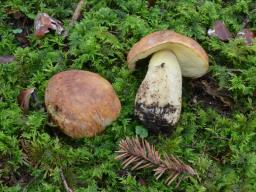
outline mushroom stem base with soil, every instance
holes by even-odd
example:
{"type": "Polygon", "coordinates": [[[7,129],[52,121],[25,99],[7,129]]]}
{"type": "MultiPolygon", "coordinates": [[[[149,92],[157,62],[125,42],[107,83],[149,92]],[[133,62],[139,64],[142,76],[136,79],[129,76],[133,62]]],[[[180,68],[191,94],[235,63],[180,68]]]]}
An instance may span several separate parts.
{"type": "Polygon", "coordinates": [[[146,127],[155,130],[162,128],[169,127],[177,123],[179,119],[181,108],[182,86],[182,75],[180,67],[176,57],[171,50],[162,50],[153,54],[150,60],[147,73],[143,81],[138,90],[135,101],[135,115],[144,123],[146,127]]]}

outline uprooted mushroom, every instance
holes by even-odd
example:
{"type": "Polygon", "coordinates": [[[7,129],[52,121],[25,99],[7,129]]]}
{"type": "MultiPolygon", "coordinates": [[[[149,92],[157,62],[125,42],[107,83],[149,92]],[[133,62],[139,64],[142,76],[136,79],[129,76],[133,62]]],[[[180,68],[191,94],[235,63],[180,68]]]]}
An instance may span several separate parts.
{"type": "Polygon", "coordinates": [[[100,133],[118,117],[121,109],[121,104],[115,92],[110,83],[99,75],[88,71],[76,70],[70,70],[68,71],[61,72],[53,76],[49,81],[46,89],[45,98],[45,104],[48,112],[53,122],[57,124],[62,131],[67,135],[73,138],[91,137],[100,133]]]}
{"type": "Polygon", "coordinates": [[[208,55],[200,45],[194,40],[190,38],[169,30],[165,30],[152,33],[144,37],[132,47],[128,54],[127,60],[129,69],[133,71],[138,60],[143,59],[151,55],[146,76],[145,77],[138,90],[135,101],[135,115],[149,128],[160,128],[173,126],[178,122],[181,112],[182,98],[182,75],[185,77],[197,78],[203,76],[208,70],[208,55]]]}

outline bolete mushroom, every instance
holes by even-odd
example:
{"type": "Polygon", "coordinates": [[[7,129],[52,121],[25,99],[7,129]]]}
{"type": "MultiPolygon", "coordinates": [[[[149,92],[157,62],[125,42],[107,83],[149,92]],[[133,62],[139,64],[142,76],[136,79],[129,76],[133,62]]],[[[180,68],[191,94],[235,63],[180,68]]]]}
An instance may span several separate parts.
{"type": "Polygon", "coordinates": [[[194,40],[190,38],[169,30],[165,30],[152,33],[144,37],[132,47],[128,54],[127,60],[129,69],[133,72],[137,61],[152,55],[149,62],[147,74],[146,75],[138,90],[135,101],[135,115],[149,128],[160,128],[174,126],[178,121],[180,116],[182,103],[181,99],[182,95],[182,75],[185,77],[197,78],[203,76],[208,70],[208,56],[202,47],[194,40]]]}
{"type": "Polygon", "coordinates": [[[45,98],[45,104],[48,112],[53,122],[57,124],[62,131],[67,135],[73,138],[91,137],[101,132],[118,117],[121,109],[120,101],[110,83],[98,74],[87,71],[77,70],[71,70],[67,71],[61,72],[52,77],[49,81],[46,89],[45,98]]]}

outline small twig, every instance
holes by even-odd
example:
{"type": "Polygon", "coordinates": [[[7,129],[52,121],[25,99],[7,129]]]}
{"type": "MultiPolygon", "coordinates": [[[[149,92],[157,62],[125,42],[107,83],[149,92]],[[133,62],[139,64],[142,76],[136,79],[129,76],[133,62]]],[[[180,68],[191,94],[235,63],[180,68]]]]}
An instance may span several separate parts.
{"type": "Polygon", "coordinates": [[[246,28],[248,26],[249,22],[250,22],[248,17],[246,17],[243,22],[242,25],[242,30],[246,28]]]}
{"type": "Polygon", "coordinates": [[[211,158],[220,163],[221,163],[221,160],[216,157],[215,157],[211,155],[209,155],[211,158]]]}
{"type": "Polygon", "coordinates": [[[71,26],[73,26],[76,22],[80,16],[81,15],[81,11],[84,3],[84,0],[80,0],[76,8],[71,20],[70,25],[71,26]]]}
{"type": "Polygon", "coordinates": [[[60,171],[61,178],[64,186],[66,190],[66,192],[74,192],[68,185],[68,184],[65,177],[62,168],[60,171]]]}
{"type": "Polygon", "coordinates": [[[229,72],[243,72],[243,70],[239,69],[234,69],[228,68],[230,69],[225,69],[229,72]]]}
{"type": "Polygon", "coordinates": [[[212,138],[221,140],[230,141],[230,139],[224,137],[214,136],[212,138]]]}
{"type": "Polygon", "coordinates": [[[73,14],[71,21],[70,21],[68,30],[65,31],[64,36],[66,38],[68,36],[69,32],[70,29],[74,26],[81,14],[81,11],[84,4],[84,0],[80,0],[73,14]]]}
{"type": "MultiPolygon", "coordinates": [[[[75,191],[70,188],[66,179],[62,168],[60,168],[60,173],[63,184],[66,191],[67,192],[73,192],[75,191]]],[[[54,134],[58,139],[58,136],[56,132],[54,130],[54,134]]]]}

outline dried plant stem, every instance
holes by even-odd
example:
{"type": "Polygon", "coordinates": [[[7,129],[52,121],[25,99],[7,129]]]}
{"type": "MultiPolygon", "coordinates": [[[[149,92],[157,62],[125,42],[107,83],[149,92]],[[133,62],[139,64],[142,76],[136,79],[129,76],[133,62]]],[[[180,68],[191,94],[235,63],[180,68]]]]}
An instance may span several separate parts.
{"type": "Polygon", "coordinates": [[[188,165],[187,165],[177,158],[172,155],[168,157],[165,153],[162,160],[158,152],[153,145],[150,145],[147,141],[136,138],[131,139],[127,138],[119,142],[121,143],[119,145],[120,148],[117,153],[116,159],[122,161],[123,168],[130,166],[132,170],[137,170],[145,168],[152,168],[154,172],[154,176],[158,179],[166,173],[169,175],[165,181],[167,185],[170,185],[180,174],[185,173],[189,174],[193,176],[197,173],[188,165]]]}
{"type": "Polygon", "coordinates": [[[76,23],[78,19],[81,14],[81,11],[84,4],[84,0],[80,0],[75,10],[70,23],[70,26],[72,26],[76,23]]]}
{"type": "Polygon", "coordinates": [[[64,174],[62,168],[60,171],[61,178],[66,191],[67,192],[75,192],[69,187],[64,174]]]}
{"type": "MultiPolygon", "coordinates": [[[[60,168],[60,173],[61,179],[63,183],[64,187],[66,191],[67,192],[73,192],[75,191],[70,188],[66,179],[62,168],[60,168]]],[[[58,137],[57,133],[54,131],[55,138],[56,137],[58,137]]]]}
{"type": "Polygon", "coordinates": [[[69,29],[65,31],[64,36],[66,38],[68,36],[69,32],[70,29],[74,26],[78,19],[81,14],[82,8],[84,4],[84,0],[80,0],[79,3],[78,3],[76,8],[74,12],[71,20],[69,24],[69,29]]]}

